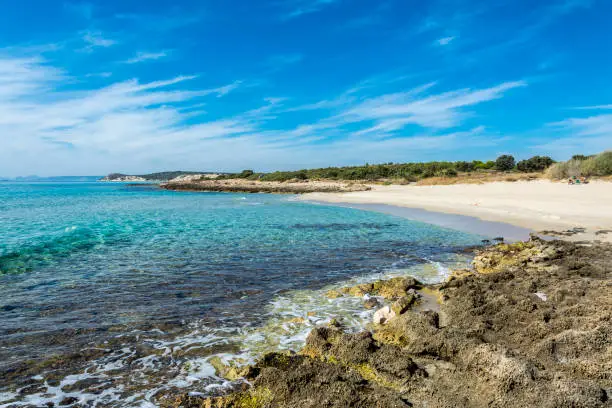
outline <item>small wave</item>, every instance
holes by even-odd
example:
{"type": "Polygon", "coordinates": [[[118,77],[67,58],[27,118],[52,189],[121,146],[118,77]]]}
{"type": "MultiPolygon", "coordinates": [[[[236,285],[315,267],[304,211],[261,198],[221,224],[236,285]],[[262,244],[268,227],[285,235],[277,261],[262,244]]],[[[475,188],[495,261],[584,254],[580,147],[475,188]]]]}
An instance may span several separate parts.
{"type": "Polygon", "coordinates": [[[335,319],[341,320],[348,331],[362,331],[372,320],[374,310],[368,310],[363,307],[364,298],[345,296],[330,300],[325,294],[327,290],[401,276],[413,276],[421,281],[432,282],[443,280],[453,266],[467,261],[465,256],[449,257],[442,259],[430,259],[402,268],[393,267],[383,271],[365,275],[314,290],[296,290],[277,295],[262,307],[261,314],[266,318],[262,326],[248,327],[210,327],[198,321],[189,324],[183,334],[171,336],[157,328],[144,332],[135,330],[126,336],[137,339],[136,344],[127,338],[125,345],[92,362],[80,374],[66,375],[58,385],[51,385],[43,379],[46,375],[36,377],[43,386],[41,391],[28,395],[20,395],[21,390],[0,394],[0,406],[43,406],[51,402],[57,405],[67,398],[86,406],[156,407],[157,396],[166,391],[178,388],[193,395],[214,395],[240,386],[244,380],[228,381],[218,376],[212,360],[217,357],[223,364],[239,368],[252,363],[266,352],[289,350],[298,350],[303,346],[310,331],[335,319]]]}

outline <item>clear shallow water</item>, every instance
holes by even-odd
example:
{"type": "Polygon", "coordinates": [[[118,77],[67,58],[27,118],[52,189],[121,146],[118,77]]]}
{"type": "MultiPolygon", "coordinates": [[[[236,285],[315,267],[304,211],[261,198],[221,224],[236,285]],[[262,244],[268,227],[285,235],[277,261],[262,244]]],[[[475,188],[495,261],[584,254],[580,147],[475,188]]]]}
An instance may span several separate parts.
{"type": "Polygon", "coordinates": [[[481,237],[374,212],[297,202],[289,196],[166,192],[151,186],[93,183],[0,183],[0,405],[42,405],[71,397],[85,406],[146,406],[155,400],[156,391],[178,386],[192,392],[212,393],[229,384],[215,377],[210,361],[211,355],[243,365],[267,349],[299,348],[310,328],[340,315],[355,329],[370,318],[358,299],[327,299],[321,294],[334,285],[409,273],[426,280],[440,280],[448,267],[467,262],[460,249],[480,243],[481,237]]]}

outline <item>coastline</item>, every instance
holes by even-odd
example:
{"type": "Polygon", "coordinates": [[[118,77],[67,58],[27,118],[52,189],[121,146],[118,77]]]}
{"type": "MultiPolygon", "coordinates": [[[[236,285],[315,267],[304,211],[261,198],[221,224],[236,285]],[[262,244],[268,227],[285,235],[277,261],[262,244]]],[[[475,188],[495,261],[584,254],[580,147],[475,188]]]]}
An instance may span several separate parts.
{"type": "Polygon", "coordinates": [[[236,385],[232,393],[212,398],[172,391],[158,396],[162,407],[175,408],[217,407],[224,408],[318,406],[340,407],[353,406],[401,407],[492,406],[499,407],[566,406],[603,407],[611,400],[612,382],[607,374],[612,367],[602,356],[609,352],[610,317],[608,288],[610,284],[609,258],[612,247],[606,244],[582,246],[562,241],[547,241],[532,237],[531,241],[497,245],[484,249],[476,255],[471,269],[457,270],[442,284],[423,284],[411,278],[397,278],[340,288],[325,295],[332,299],[363,298],[365,308],[375,298],[374,322],[364,331],[356,333],[347,329],[341,320],[332,320],[328,325],[315,327],[306,338],[305,346],[297,352],[270,352],[253,364],[240,369],[220,362],[217,371],[220,376],[244,377],[248,382],[236,385]]]}
{"type": "Polygon", "coordinates": [[[188,179],[161,183],[160,188],[173,191],[200,192],[219,192],[242,193],[296,194],[319,193],[336,193],[366,191],[371,189],[371,187],[358,183],[342,183],[330,181],[296,181],[288,182],[266,181],[260,181],[244,179],[232,179],[214,180],[202,179],[194,180],[188,179]]]}
{"type": "Polygon", "coordinates": [[[589,185],[575,186],[539,180],[526,182],[500,182],[481,184],[467,184],[424,186],[387,186],[373,185],[369,191],[338,193],[311,193],[300,196],[300,200],[346,205],[386,205],[473,217],[486,221],[505,223],[572,241],[595,241],[612,242],[612,233],[606,232],[612,229],[612,216],[607,203],[612,202],[612,182],[593,182],[589,185]]]}
{"type": "MultiPolygon", "coordinates": [[[[215,401],[213,406],[244,407],[303,406],[313,397],[321,407],[340,389],[340,400],[335,406],[374,406],[415,406],[435,394],[442,398],[428,406],[447,406],[452,403],[481,407],[493,399],[504,398],[509,402],[540,392],[546,378],[532,373],[532,358],[547,370],[554,370],[566,377],[557,380],[562,401],[602,401],[612,395],[612,385],[591,378],[608,369],[599,367],[595,358],[606,351],[588,351],[602,345],[589,343],[589,338],[599,336],[598,329],[572,315],[575,305],[602,313],[597,321],[605,322],[610,252],[604,245],[581,246],[560,242],[536,241],[532,243],[505,244],[480,250],[473,268],[467,269],[467,262],[448,268],[428,259],[427,277],[409,274],[421,282],[400,287],[401,292],[385,297],[378,287],[386,282],[405,282],[404,270],[398,276],[377,274],[347,282],[342,280],[327,292],[320,290],[315,293],[281,292],[262,310],[274,317],[265,322],[265,336],[259,331],[239,332],[232,347],[223,346],[217,353],[203,357],[189,353],[194,338],[201,338],[201,333],[188,331],[170,341],[176,347],[179,375],[150,397],[161,407],[205,407],[200,391],[216,396],[234,390],[243,393],[215,401]],[[523,343],[513,345],[507,354],[505,339],[514,332],[531,342],[543,332],[553,344],[566,344],[563,335],[567,327],[586,335],[568,340],[579,344],[573,349],[559,349],[550,359],[571,357],[580,347],[589,353],[569,362],[576,367],[588,367],[591,376],[580,377],[581,390],[567,389],[576,380],[575,373],[554,365],[542,351],[521,348],[523,343]],[[373,325],[374,313],[388,307],[399,311],[388,325],[373,325]],[[513,389],[526,390],[526,394],[505,395],[508,382],[513,389]],[[331,386],[320,393],[310,388],[313,383],[331,386]],[[280,341],[284,350],[263,354],[280,341]],[[447,386],[453,383],[469,391],[462,394],[447,386]],[[244,351],[261,353],[260,359],[252,360],[244,351]],[[185,392],[184,385],[199,387],[196,392],[185,392]],[[485,387],[485,400],[473,389],[485,387]],[[244,377],[255,387],[245,392],[244,377]],[[385,298],[371,307],[371,297],[385,298]],[[500,371],[487,372],[489,366],[501,366],[500,371]],[[305,375],[315,379],[304,383],[299,380],[305,375]],[[286,394],[287,385],[291,385],[294,394],[286,394]],[[321,310],[319,301],[329,303],[321,310]],[[513,302],[499,305],[505,298],[513,302]],[[410,401],[411,405],[402,405],[402,401],[410,401]],[[304,295],[313,300],[304,302],[304,295]],[[510,333],[496,333],[508,329],[510,333]]],[[[475,223],[481,223],[487,235],[511,235],[491,230],[494,223],[467,216],[377,204],[343,204],[349,207],[395,215],[454,229],[475,232],[475,223]]],[[[86,400],[83,390],[100,385],[91,373],[76,384],[73,375],[57,381],[59,368],[76,360],[70,357],[53,366],[57,395],[53,400],[55,404],[86,400]]],[[[30,382],[1,399],[25,398],[29,402],[42,395],[42,378],[34,366],[31,371],[13,372],[30,382]]],[[[170,342],[164,340],[165,332],[150,332],[148,346],[162,351],[170,342]]],[[[128,394],[116,387],[107,389],[100,397],[124,398],[128,394]]],[[[113,356],[113,364],[125,358],[125,369],[133,370],[129,349],[125,356],[113,356]]],[[[525,400],[520,406],[533,406],[534,401],[525,400]]],[[[184,196],[201,203],[196,194],[184,196]]],[[[143,393],[142,389],[135,387],[128,392],[143,393]]],[[[164,371],[155,370],[154,376],[163,376],[164,371]]],[[[388,288],[395,292],[396,284],[388,288]]],[[[501,223],[500,228],[512,227],[501,223]]]]}

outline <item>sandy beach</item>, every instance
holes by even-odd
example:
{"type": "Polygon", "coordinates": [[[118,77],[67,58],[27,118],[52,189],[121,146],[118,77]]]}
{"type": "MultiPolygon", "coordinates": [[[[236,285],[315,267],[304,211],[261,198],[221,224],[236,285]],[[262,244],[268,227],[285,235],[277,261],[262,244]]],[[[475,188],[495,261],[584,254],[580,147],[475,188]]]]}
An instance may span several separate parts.
{"type": "Polygon", "coordinates": [[[608,233],[603,232],[612,229],[612,183],[594,181],[587,185],[570,185],[542,180],[537,181],[499,182],[480,184],[470,184],[419,186],[412,185],[404,186],[384,186],[376,185],[369,191],[341,193],[312,193],[303,195],[300,199],[331,203],[382,204],[476,217],[486,221],[502,222],[538,231],[557,231],[561,232],[583,227],[586,231],[563,237],[573,240],[591,240],[612,241],[612,232],[608,233]]]}

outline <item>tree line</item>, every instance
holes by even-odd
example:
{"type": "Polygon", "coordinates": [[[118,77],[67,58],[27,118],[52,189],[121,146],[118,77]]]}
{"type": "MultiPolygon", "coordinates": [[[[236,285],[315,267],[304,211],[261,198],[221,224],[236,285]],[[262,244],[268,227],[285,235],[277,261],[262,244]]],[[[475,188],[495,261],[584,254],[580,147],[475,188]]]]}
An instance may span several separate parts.
{"type": "Polygon", "coordinates": [[[368,164],[360,166],[332,167],[291,171],[279,171],[267,173],[257,173],[252,170],[245,170],[240,173],[221,176],[225,178],[241,178],[255,180],[274,181],[324,179],[333,180],[369,180],[392,179],[403,179],[409,181],[417,181],[424,178],[435,177],[455,177],[460,173],[497,171],[541,172],[555,163],[549,156],[535,156],[529,159],[517,162],[512,155],[502,155],[494,161],[458,161],[454,162],[444,161],[405,163],[389,163],[372,165],[368,164]]]}

